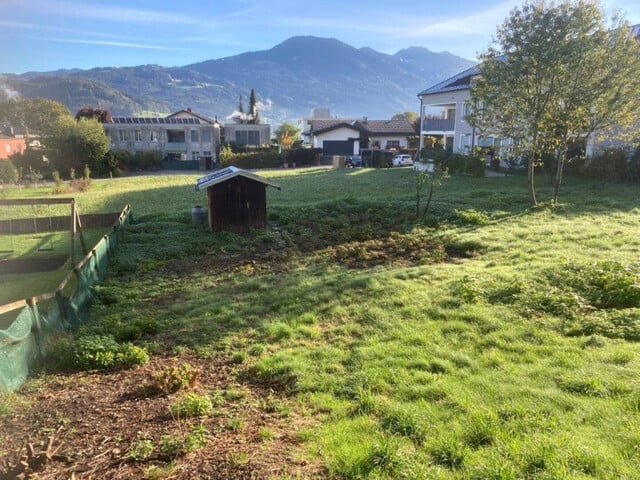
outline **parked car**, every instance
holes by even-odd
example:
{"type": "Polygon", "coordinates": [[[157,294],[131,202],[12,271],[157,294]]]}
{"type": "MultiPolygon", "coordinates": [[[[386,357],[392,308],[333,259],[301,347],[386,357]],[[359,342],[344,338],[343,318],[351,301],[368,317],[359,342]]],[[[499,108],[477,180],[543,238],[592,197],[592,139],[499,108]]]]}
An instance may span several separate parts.
{"type": "Polygon", "coordinates": [[[363,165],[363,160],[361,156],[359,156],[353,155],[355,156],[351,156],[346,160],[345,165],[345,167],[349,168],[362,167],[363,165]]]}
{"type": "Polygon", "coordinates": [[[409,166],[413,165],[413,160],[411,155],[407,154],[400,154],[393,158],[392,165],[395,166],[409,166]]]}

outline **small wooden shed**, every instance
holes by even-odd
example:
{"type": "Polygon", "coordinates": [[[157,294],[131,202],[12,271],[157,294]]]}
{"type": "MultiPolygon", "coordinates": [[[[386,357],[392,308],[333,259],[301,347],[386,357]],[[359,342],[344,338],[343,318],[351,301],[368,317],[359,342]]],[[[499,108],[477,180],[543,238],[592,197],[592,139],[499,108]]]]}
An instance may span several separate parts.
{"type": "Polygon", "coordinates": [[[197,182],[195,189],[199,191],[206,188],[208,196],[208,219],[210,230],[214,232],[221,231],[246,232],[253,228],[265,228],[267,215],[266,208],[266,189],[268,185],[280,190],[280,186],[259,175],[236,167],[230,166],[200,178],[197,182]]]}

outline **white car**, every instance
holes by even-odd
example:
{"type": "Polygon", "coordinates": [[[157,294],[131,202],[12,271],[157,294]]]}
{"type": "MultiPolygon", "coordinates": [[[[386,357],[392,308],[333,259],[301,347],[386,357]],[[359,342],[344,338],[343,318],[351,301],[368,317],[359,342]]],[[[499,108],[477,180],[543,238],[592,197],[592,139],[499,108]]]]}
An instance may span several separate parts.
{"type": "Polygon", "coordinates": [[[392,165],[395,166],[409,166],[413,165],[413,160],[411,155],[405,154],[400,154],[393,158],[392,165]]]}

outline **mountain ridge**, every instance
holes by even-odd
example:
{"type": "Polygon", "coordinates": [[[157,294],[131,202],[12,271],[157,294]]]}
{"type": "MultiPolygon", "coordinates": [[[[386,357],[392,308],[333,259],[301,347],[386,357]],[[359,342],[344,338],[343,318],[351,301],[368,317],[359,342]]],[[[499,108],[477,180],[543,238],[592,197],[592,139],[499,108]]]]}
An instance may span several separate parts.
{"type": "MultiPolygon", "coordinates": [[[[474,64],[470,61],[446,52],[435,53],[423,47],[407,47],[393,54],[379,52],[369,47],[356,48],[335,38],[308,36],[294,36],[266,50],[244,52],[237,55],[172,67],[153,64],[124,67],[98,67],[87,70],[73,69],[0,75],[0,84],[23,96],[46,96],[63,103],[73,112],[87,106],[108,109],[115,115],[132,115],[145,111],[169,112],[188,107],[209,116],[223,119],[237,110],[240,94],[246,103],[251,89],[255,90],[262,107],[261,116],[265,121],[276,123],[308,116],[313,108],[323,107],[331,109],[332,115],[351,117],[388,118],[399,112],[417,110],[417,93],[474,64]]],[[[0,101],[8,98],[4,88],[0,88],[0,101]]]]}

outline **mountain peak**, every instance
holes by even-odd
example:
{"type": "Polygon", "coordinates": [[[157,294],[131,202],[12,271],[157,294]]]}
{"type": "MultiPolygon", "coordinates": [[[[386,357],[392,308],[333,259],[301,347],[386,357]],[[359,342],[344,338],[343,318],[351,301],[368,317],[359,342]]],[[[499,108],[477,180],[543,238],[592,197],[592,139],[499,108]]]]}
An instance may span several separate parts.
{"type": "Polygon", "coordinates": [[[10,86],[24,96],[44,96],[61,101],[72,111],[85,106],[95,105],[119,115],[131,115],[141,110],[176,111],[187,105],[208,116],[224,117],[236,108],[239,95],[248,96],[252,88],[265,108],[261,113],[263,120],[273,123],[304,117],[315,107],[328,107],[335,115],[350,117],[391,118],[395,113],[417,110],[415,94],[471,66],[473,62],[448,54],[434,53],[423,47],[409,47],[391,55],[366,47],[356,48],[335,38],[311,36],[296,36],[287,39],[267,50],[254,51],[179,67],[165,67],[154,65],[120,68],[105,68],[82,71],[63,71],[41,75],[32,74],[31,78],[50,77],[48,85],[31,82],[30,78],[17,76],[10,86]],[[84,88],[84,98],[75,98],[75,88],[60,88],[53,78],[64,78],[78,82],[91,79],[94,83],[84,88]],[[116,99],[115,92],[126,95],[116,99]],[[52,92],[46,96],[44,89],[52,92]]]}

